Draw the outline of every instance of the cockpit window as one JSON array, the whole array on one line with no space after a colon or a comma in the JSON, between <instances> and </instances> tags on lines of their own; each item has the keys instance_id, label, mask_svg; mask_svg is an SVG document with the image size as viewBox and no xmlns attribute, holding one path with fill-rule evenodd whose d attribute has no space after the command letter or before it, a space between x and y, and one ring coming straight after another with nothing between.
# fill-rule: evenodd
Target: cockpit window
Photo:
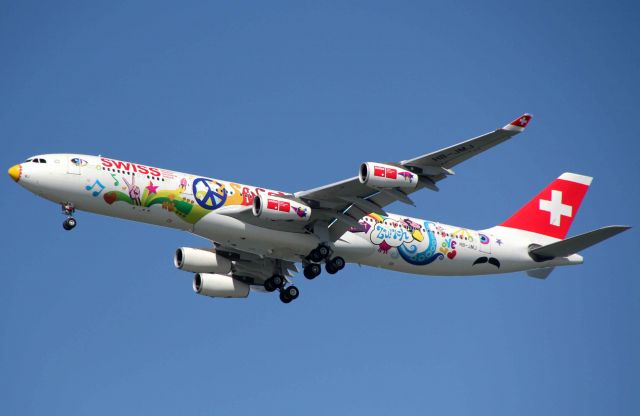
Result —
<instances>
[{"instance_id":1,"label":"cockpit window","mask_svg":"<svg viewBox=\"0 0 640 416\"><path fill-rule=\"evenodd\" d=\"M39 163L39 159L33 159L33 163Z\"/></svg>"},{"instance_id":2,"label":"cockpit window","mask_svg":"<svg viewBox=\"0 0 640 416\"><path fill-rule=\"evenodd\" d=\"M40 163L47 163L45 159L40 158L39 160L38 158L39 162Z\"/></svg>"},{"instance_id":3,"label":"cockpit window","mask_svg":"<svg viewBox=\"0 0 640 416\"><path fill-rule=\"evenodd\" d=\"M28 163L32 161L32 159L29 159L25 160L26 161L22 163Z\"/></svg>"}]
</instances>

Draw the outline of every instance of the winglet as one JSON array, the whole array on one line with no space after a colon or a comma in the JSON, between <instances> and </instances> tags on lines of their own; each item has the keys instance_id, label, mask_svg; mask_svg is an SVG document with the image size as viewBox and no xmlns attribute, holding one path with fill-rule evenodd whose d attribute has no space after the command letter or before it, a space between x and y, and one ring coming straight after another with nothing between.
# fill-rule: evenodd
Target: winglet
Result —
<instances>
[{"instance_id":1,"label":"winglet","mask_svg":"<svg viewBox=\"0 0 640 416\"><path fill-rule=\"evenodd\" d=\"M507 130L511 131L522 132L526 127L532 118L531 114L526 113L521 116L517 118L507 125L503 127L503 130Z\"/></svg>"}]
</instances>

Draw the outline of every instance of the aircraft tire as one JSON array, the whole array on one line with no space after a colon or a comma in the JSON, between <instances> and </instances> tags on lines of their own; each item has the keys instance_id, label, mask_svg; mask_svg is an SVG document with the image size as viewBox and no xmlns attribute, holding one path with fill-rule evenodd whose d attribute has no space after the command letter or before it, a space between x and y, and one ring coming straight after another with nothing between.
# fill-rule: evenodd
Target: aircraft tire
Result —
<instances>
[{"instance_id":1,"label":"aircraft tire","mask_svg":"<svg viewBox=\"0 0 640 416\"><path fill-rule=\"evenodd\" d=\"M298 288L292 285L284 289L283 292L286 293L287 298L294 300L298 298L299 294L300 293Z\"/></svg>"},{"instance_id":2,"label":"aircraft tire","mask_svg":"<svg viewBox=\"0 0 640 416\"><path fill-rule=\"evenodd\" d=\"M344 268L346 264L345 260L341 257L337 256L338 257L335 257L330 261L333 265L338 271L344 269Z\"/></svg>"},{"instance_id":3,"label":"aircraft tire","mask_svg":"<svg viewBox=\"0 0 640 416\"><path fill-rule=\"evenodd\" d=\"M330 252L330 248L324 245L320 245L316 250L317 250L319 255L321 256L321 260L326 258L329 256Z\"/></svg>"},{"instance_id":4,"label":"aircraft tire","mask_svg":"<svg viewBox=\"0 0 640 416\"><path fill-rule=\"evenodd\" d=\"M316 248L311 251L309 255L309 259L314 262L318 262L322 261L323 258L319 250Z\"/></svg>"},{"instance_id":5,"label":"aircraft tire","mask_svg":"<svg viewBox=\"0 0 640 416\"><path fill-rule=\"evenodd\" d=\"M308 265L304 268L304 275L307 279L311 280L315 278L321 273L321 269L320 265L313 263Z\"/></svg>"},{"instance_id":6,"label":"aircraft tire","mask_svg":"<svg viewBox=\"0 0 640 416\"><path fill-rule=\"evenodd\" d=\"M285 278L284 280L283 276L277 275L275 275L270 278L274 287L277 288L283 288L286 283Z\"/></svg>"},{"instance_id":7,"label":"aircraft tire","mask_svg":"<svg viewBox=\"0 0 640 416\"><path fill-rule=\"evenodd\" d=\"M273 283L273 280L270 278L264 282L264 287L267 292L272 292L276 290L276 288Z\"/></svg>"},{"instance_id":8,"label":"aircraft tire","mask_svg":"<svg viewBox=\"0 0 640 416\"><path fill-rule=\"evenodd\" d=\"M286 304L290 303L293 299L292 299L288 296L284 290L280 292L279 297L281 301L282 302Z\"/></svg>"},{"instance_id":9,"label":"aircraft tire","mask_svg":"<svg viewBox=\"0 0 640 416\"><path fill-rule=\"evenodd\" d=\"M330 274L334 274L338 272L338 268L331 262L327 262L325 268L326 272Z\"/></svg>"},{"instance_id":10,"label":"aircraft tire","mask_svg":"<svg viewBox=\"0 0 640 416\"><path fill-rule=\"evenodd\" d=\"M63 223L63 228L66 230L72 230L77 224L76 220L75 219L70 217L71 218L67 218Z\"/></svg>"}]
</instances>

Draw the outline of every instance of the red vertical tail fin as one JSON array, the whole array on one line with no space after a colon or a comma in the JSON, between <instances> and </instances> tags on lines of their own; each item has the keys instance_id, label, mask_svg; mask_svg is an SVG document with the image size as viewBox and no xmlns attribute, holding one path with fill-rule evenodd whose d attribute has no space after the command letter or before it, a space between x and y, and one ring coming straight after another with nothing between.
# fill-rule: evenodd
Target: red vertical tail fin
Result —
<instances>
[{"instance_id":1,"label":"red vertical tail fin","mask_svg":"<svg viewBox=\"0 0 640 416\"><path fill-rule=\"evenodd\" d=\"M500 225L506 227L524 230L560 239L564 239L577 213L583 199L592 181L592 177L571 173L564 173L551 183L535 197Z\"/></svg>"}]
</instances>

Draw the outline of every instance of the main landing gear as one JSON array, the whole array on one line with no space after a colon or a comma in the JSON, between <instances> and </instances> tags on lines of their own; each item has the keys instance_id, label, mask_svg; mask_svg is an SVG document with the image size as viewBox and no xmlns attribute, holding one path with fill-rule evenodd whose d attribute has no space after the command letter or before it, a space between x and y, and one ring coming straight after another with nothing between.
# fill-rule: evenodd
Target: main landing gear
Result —
<instances>
[{"instance_id":1,"label":"main landing gear","mask_svg":"<svg viewBox=\"0 0 640 416\"><path fill-rule=\"evenodd\" d=\"M325 262L325 270L330 274L334 274L343 269L346 264L345 260L339 256L332 257L333 251L329 245L321 244L314 249L303 259L304 271L304 275L307 279L312 280L321 274L322 270L321 263ZM287 279L283 276L281 272L276 271L273 275L264 282L264 289L268 292L273 292L279 289L279 298L284 303L289 303L299 297L299 289L292 285L287 286Z\"/></svg>"},{"instance_id":2,"label":"main landing gear","mask_svg":"<svg viewBox=\"0 0 640 416\"><path fill-rule=\"evenodd\" d=\"M343 269L347 263L345 261L341 256L331 257L333 253L329 246L321 243L317 248L313 249L306 258L307 262L308 262L304 268L304 275L307 279L311 280L318 276L321 272L321 267L319 263L323 261L325 262L325 270L330 274L334 274Z\"/></svg>"},{"instance_id":3,"label":"main landing gear","mask_svg":"<svg viewBox=\"0 0 640 416\"><path fill-rule=\"evenodd\" d=\"M63 214L67 216L67 217L63 223L63 228L68 231L73 229L78 224L75 218L72 217L75 212L75 208L73 203L67 202L62 204L61 203Z\"/></svg>"},{"instance_id":4,"label":"main landing gear","mask_svg":"<svg viewBox=\"0 0 640 416\"><path fill-rule=\"evenodd\" d=\"M283 303L287 304L294 300L298 298L300 292L298 288L292 285L286 286L286 280L283 276L276 274L270 278L265 281L264 287L268 292L272 292L276 290L280 290L279 298Z\"/></svg>"}]
</instances>

